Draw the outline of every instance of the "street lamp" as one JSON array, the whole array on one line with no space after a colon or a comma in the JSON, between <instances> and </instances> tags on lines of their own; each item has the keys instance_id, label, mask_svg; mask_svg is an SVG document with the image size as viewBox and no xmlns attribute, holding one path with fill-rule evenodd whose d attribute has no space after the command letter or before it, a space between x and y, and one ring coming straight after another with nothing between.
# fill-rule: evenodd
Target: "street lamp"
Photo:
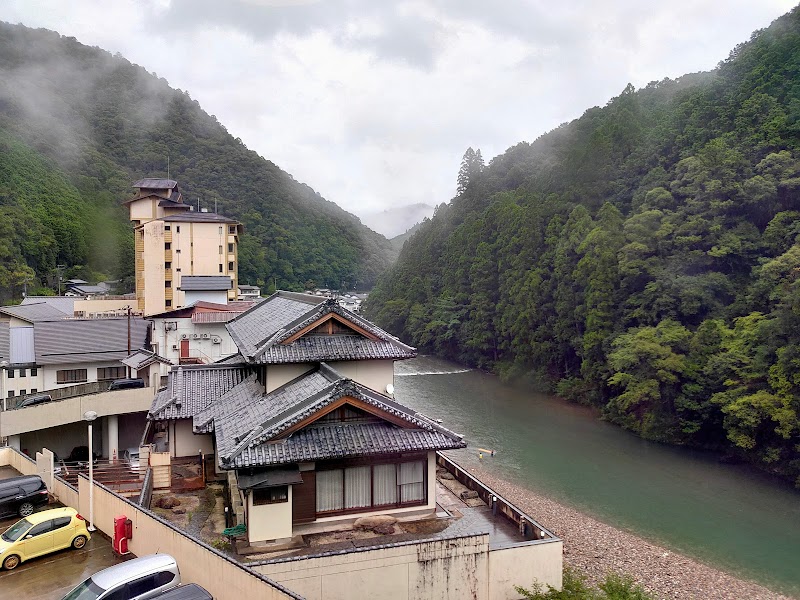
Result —
<instances>
[{"instance_id":1,"label":"street lamp","mask_svg":"<svg viewBox=\"0 0 800 600\"><path fill-rule=\"evenodd\" d=\"M93 446L92 423L98 416L96 411L90 410L83 413L83 418L88 424L88 448L89 454L88 458L89 464L89 524L88 531L95 531L94 522L93 487L94 489L93 470Z\"/></svg>"}]
</instances>

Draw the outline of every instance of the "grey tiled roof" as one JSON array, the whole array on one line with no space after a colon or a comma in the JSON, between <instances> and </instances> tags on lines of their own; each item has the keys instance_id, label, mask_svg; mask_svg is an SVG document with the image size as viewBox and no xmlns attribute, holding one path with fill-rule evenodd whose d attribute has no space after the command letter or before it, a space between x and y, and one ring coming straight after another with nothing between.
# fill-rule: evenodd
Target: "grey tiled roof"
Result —
<instances>
[{"instance_id":1,"label":"grey tiled roof","mask_svg":"<svg viewBox=\"0 0 800 600\"><path fill-rule=\"evenodd\" d=\"M318 371L300 378L254 403L250 400L248 404L250 414L232 413L234 418L223 419L214 426L220 465L229 468L278 464L300 460L313 460L347 456L389 453L407 451L457 448L466 446L461 437L426 417L377 392L349 379L344 379L327 365L321 365ZM313 423L294 433L286 440L273 443L274 438L344 396L356 398L407 423L410 428L402 428L389 423L346 423L320 426Z\"/></svg>"},{"instance_id":2,"label":"grey tiled roof","mask_svg":"<svg viewBox=\"0 0 800 600\"><path fill-rule=\"evenodd\" d=\"M0 307L0 313L15 317L32 322L57 320L62 319L68 316L72 317L73 313L66 314L57 308L47 303L33 303L10 306L6 306Z\"/></svg>"},{"instance_id":3,"label":"grey tiled roof","mask_svg":"<svg viewBox=\"0 0 800 600\"><path fill-rule=\"evenodd\" d=\"M256 378L255 374L251 374L241 382L237 384L217 399L193 415L193 426L195 433L208 433L214 431L215 424L227 417L233 415L236 420L246 420L248 408L264 396L264 387Z\"/></svg>"},{"instance_id":4,"label":"grey tiled roof","mask_svg":"<svg viewBox=\"0 0 800 600\"><path fill-rule=\"evenodd\" d=\"M121 360L128 356L127 334L128 318L105 318L103 319L72 319L37 322L34 326L34 338L36 363L42 365ZM139 318L130 318L131 334L131 348L139 348L145 346L149 322Z\"/></svg>"},{"instance_id":5,"label":"grey tiled roof","mask_svg":"<svg viewBox=\"0 0 800 600\"><path fill-rule=\"evenodd\" d=\"M212 364L199 366L183 366L175 368L170 372L166 388L157 393L149 412L149 418L155 420L189 418L197 414L245 379L249 373L249 369L245 367Z\"/></svg>"},{"instance_id":6,"label":"grey tiled roof","mask_svg":"<svg viewBox=\"0 0 800 600\"><path fill-rule=\"evenodd\" d=\"M323 301L323 299L307 295L278 292L246 311L230 322L226 326L241 353L247 358L252 358L267 341L286 324L292 322Z\"/></svg>"},{"instance_id":7,"label":"grey tiled roof","mask_svg":"<svg viewBox=\"0 0 800 600\"><path fill-rule=\"evenodd\" d=\"M139 349L120 361L125 365L137 370L156 362L161 362L165 364L172 364L169 360L154 353L154 352L143 349Z\"/></svg>"},{"instance_id":8,"label":"grey tiled roof","mask_svg":"<svg viewBox=\"0 0 800 600\"><path fill-rule=\"evenodd\" d=\"M133 183L132 187L136 188L151 189L172 189L177 185L177 181L169 179L157 178L143 178Z\"/></svg>"},{"instance_id":9,"label":"grey tiled roof","mask_svg":"<svg viewBox=\"0 0 800 600\"><path fill-rule=\"evenodd\" d=\"M205 275L185 275L181 277L179 289L182 291L211 291L228 290L232 289L232 280L229 276Z\"/></svg>"},{"instance_id":10,"label":"grey tiled roof","mask_svg":"<svg viewBox=\"0 0 800 600\"><path fill-rule=\"evenodd\" d=\"M265 396L263 386L259 383L260 391L247 397L240 395L227 397L212 409L214 419L213 428L216 432L217 443L222 445L218 450L221 456L234 452L238 440L243 439L262 423L266 422L293 405L318 393L341 377L331 369L321 366L318 370L301 376ZM198 424L197 418L195 424L196 428Z\"/></svg>"},{"instance_id":11,"label":"grey tiled roof","mask_svg":"<svg viewBox=\"0 0 800 600\"><path fill-rule=\"evenodd\" d=\"M234 354L224 357L214 362L214 364L225 365L238 365L243 366L247 363L242 356L242 355L238 353L234 353Z\"/></svg>"},{"instance_id":12,"label":"grey tiled roof","mask_svg":"<svg viewBox=\"0 0 800 600\"><path fill-rule=\"evenodd\" d=\"M463 440L440 432L420 429L406 429L387 423L363 423L359 424L335 424L320 426L310 426L296 433L287 439L276 442L268 442L245 448L235 459L231 467L240 468L256 466L263 466L359 456L371 456L390 453L452 449L465 447Z\"/></svg>"},{"instance_id":13,"label":"grey tiled roof","mask_svg":"<svg viewBox=\"0 0 800 600\"><path fill-rule=\"evenodd\" d=\"M241 353L250 361L260 364L377 359L403 359L416 357L416 351L365 319L343 308L334 300L327 300L312 296L279 292L241 315L226 325ZM355 333L351 335L306 335L289 344L283 343L295 334L327 315L336 314L372 335L377 341Z\"/></svg>"}]
</instances>

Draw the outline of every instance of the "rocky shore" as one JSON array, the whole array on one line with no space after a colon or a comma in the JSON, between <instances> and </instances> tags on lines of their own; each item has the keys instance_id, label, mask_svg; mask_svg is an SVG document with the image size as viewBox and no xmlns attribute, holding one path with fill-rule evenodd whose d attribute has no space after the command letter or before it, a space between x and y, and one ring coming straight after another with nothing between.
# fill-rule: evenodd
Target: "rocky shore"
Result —
<instances>
[{"instance_id":1,"label":"rocky shore","mask_svg":"<svg viewBox=\"0 0 800 600\"><path fill-rule=\"evenodd\" d=\"M592 583L602 580L609 571L630 575L641 585L660 599L727 600L789 600L789 597L773 592L758 584L740 579L668 549L649 542L633 534L606 524L574 509L505 481L481 469L466 469L564 540L564 564L583 572Z\"/></svg>"}]
</instances>

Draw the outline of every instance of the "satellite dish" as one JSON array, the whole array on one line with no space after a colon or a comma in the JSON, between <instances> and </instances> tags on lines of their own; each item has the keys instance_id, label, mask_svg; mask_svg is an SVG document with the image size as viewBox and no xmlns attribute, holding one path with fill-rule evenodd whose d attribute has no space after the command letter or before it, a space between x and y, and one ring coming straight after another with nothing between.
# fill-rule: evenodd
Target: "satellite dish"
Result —
<instances>
[{"instance_id":1,"label":"satellite dish","mask_svg":"<svg viewBox=\"0 0 800 600\"><path fill-rule=\"evenodd\" d=\"M387 394L392 395L394 392L394 386L392 383L388 383L385 389L387 393Z\"/></svg>"}]
</instances>

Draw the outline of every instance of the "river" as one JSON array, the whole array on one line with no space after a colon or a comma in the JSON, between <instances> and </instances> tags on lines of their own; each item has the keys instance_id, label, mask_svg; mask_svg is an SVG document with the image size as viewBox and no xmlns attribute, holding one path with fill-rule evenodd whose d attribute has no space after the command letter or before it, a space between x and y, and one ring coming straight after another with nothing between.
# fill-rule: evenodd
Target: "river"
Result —
<instances>
[{"instance_id":1,"label":"river","mask_svg":"<svg viewBox=\"0 0 800 600\"><path fill-rule=\"evenodd\" d=\"M498 378L429 356L396 363L395 396L399 401L431 417L442 419L445 426L465 436L469 448L450 453L457 461L491 470L510 482L576 508L610 524L628 530L741 577L750 578L779 591L800 597L800 493L789 485L744 466L720 464L714 455L648 442L598 419L592 411L548 395L503 385ZM497 450L495 456L479 457L477 447Z\"/></svg>"}]
</instances>

